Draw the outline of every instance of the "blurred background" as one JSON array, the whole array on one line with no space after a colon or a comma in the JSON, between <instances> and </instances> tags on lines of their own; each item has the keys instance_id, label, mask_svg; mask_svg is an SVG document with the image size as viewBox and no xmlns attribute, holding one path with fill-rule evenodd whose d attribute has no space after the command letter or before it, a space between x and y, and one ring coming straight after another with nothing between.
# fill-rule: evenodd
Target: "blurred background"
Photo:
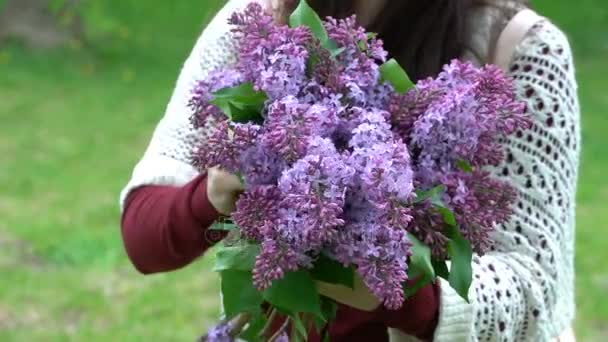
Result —
<instances>
[{"instance_id":1,"label":"blurred background","mask_svg":"<svg viewBox=\"0 0 608 342\"><path fill-rule=\"evenodd\" d=\"M218 312L217 277L209 271L209 257L181 271L163 275L144 277L135 272L124 253L119 231L118 194L144 150L155 125L163 114L180 68L201 30L224 2L220 0L83 0L0 0L0 341L103 341L191 341L216 319ZM605 0L534 0L534 7L557 23L567 32L575 51L583 118L583 151L578 201L577 254L577 335L581 341L608 341L608 253L607 249L608 215L605 205L608 200L608 155L604 139L608 134L608 5Z\"/></svg>"}]
</instances>

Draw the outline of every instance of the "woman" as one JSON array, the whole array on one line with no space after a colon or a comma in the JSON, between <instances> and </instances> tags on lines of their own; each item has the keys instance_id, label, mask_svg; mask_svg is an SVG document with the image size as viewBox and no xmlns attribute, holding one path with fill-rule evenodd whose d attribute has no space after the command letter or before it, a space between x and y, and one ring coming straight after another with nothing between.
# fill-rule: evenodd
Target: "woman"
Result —
<instances>
[{"instance_id":1,"label":"woman","mask_svg":"<svg viewBox=\"0 0 608 342\"><path fill-rule=\"evenodd\" d=\"M518 91L534 121L532 128L504 141L507 159L493 170L497 175L510 180L520 193L514 217L494 234L495 248L488 255L474 258L471 303L466 303L445 284L429 285L407 301L402 310L392 312L379 308L366 312L352 307L362 307L358 297L363 292L351 293L334 288L322 288L323 293L345 304L340 307L337 321L328 329L333 341L372 340L406 340L413 336L424 340L451 341L468 340L533 341L570 340L569 329L574 313L573 280L574 205L579 153L579 111L571 52L564 34L549 21L522 10L526 7L521 1L443 0L374 1L316 0L310 2L321 15L343 16L357 13L360 21L371 31L378 32L390 54L397 58L415 79L437 74L443 64L454 58L464 58L478 64L495 63L505 68L516 81ZM229 215L241 188L237 178L214 168L201 176L189 163L189 152L201 133L194 131L189 121L191 112L187 105L194 82L210 71L234 60L235 47L226 22L228 15L254 0L230 0L203 33L184 66L165 116L158 125L147 151L134 170L132 178L120 197L123 211L122 231L127 252L138 270L146 274L173 270L189 264L223 236L207 229L220 214ZM275 13L278 20L285 20L289 7L284 0L258 0Z\"/></svg>"}]
</instances>

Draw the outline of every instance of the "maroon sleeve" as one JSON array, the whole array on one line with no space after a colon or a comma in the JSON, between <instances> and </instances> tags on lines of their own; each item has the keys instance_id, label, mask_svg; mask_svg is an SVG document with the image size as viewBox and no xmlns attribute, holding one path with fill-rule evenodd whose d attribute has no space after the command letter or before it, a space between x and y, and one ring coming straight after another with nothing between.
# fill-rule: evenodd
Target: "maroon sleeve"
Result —
<instances>
[{"instance_id":1,"label":"maroon sleeve","mask_svg":"<svg viewBox=\"0 0 608 342\"><path fill-rule=\"evenodd\" d=\"M424 341L432 341L438 321L439 313L439 303L440 293L439 282L426 286L420 290L414 295L406 300L401 309L393 311L382 307L376 310L377 318L389 327L397 329L409 335L414 336Z\"/></svg>"},{"instance_id":2,"label":"maroon sleeve","mask_svg":"<svg viewBox=\"0 0 608 342\"><path fill-rule=\"evenodd\" d=\"M144 186L133 191L127 198L122 219L122 236L127 253L131 261L138 271L145 274L170 271L184 267L198 257L212 245L223 238L223 234L215 231L209 232L208 227L220 216L208 200L206 190L206 177L201 175L182 187L166 186Z\"/></svg>"}]
</instances>

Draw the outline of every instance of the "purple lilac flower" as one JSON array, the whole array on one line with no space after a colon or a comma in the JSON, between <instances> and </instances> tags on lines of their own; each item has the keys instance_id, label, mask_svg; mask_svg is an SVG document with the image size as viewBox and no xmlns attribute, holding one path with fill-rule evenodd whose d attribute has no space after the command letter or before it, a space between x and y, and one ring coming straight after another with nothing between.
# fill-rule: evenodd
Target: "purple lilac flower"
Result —
<instances>
[{"instance_id":1,"label":"purple lilac flower","mask_svg":"<svg viewBox=\"0 0 608 342\"><path fill-rule=\"evenodd\" d=\"M345 194L354 173L328 139L317 138L312 140L308 155L295 163L291 168L284 172L279 182L282 200L280 204L274 206L278 211L272 224L265 224L262 233L264 240L261 253L258 257L254 271L254 279L258 287L262 289L269 286L271 282L283 276L285 272L296 270L302 267L311 267L311 255L318 254L322 248L335 238L338 230L344 223L342 217Z\"/></svg>"},{"instance_id":2,"label":"purple lilac flower","mask_svg":"<svg viewBox=\"0 0 608 342\"><path fill-rule=\"evenodd\" d=\"M365 283L376 296L382 300L387 308L395 309L401 306L404 300L403 284L407 279L407 261L411 253L411 244L407 237L406 231L401 229L395 229L383 219L383 213L372 207L368 207L364 212L367 219L360 221L350 221L340 232L332 249L336 259L347 265L356 265L358 272L362 277ZM358 212L358 216L364 216Z\"/></svg>"},{"instance_id":3,"label":"purple lilac flower","mask_svg":"<svg viewBox=\"0 0 608 342\"><path fill-rule=\"evenodd\" d=\"M216 326L211 328L208 332L207 337L207 342L232 342L236 340L230 334L231 326L229 322L223 322Z\"/></svg>"},{"instance_id":4,"label":"purple lilac flower","mask_svg":"<svg viewBox=\"0 0 608 342\"><path fill-rule=\"evenodd\" d=\"M241 153L254 145L261 128L260 126L253 124L243 124L224 121L215 125L213 132L208 139L194 151L193 162L199 169L204 170L211 167L218 166L230 172L235 173L241 169Z\"/></svg>"},{"instance_id":5,"label":"purple lilac flower","mask_svg":"<svg viewBox=\"0 0 608 342\"><path fill-rule=\"evenodd\" d=\"M338 118L338 111L341 109L332 104L324 105L320 103L311 105L302 102L292 96L288 96L270 105L265 125L266 131L260 138L263 145L266 148L277 153L287 162L292 163L305 155L311 139L316 136L325 137L331 135L335 129Z\"/></svg>"},{"instance_id":6,"label":"purple lilac flower","mask_svg":"<svg viewBox=\"0 0 608 342\"><path fill-rule=\"evenodd\" d=\"M435 79L422 82L418 86L426 107L414 123L411 132L411 142L420 149L421 172L445 172L454 169L454 164L459 160L466 160L475 165L495 165L503 159L502 149L498 142L499 137L513 133L516 129L528 127L529 119L524 114L524 105L516 100L513 83L497 67L489 66L479 69L468 63L459 62L455 60ZM413 106L419 112L420 106Z\"/></svg>"},{"instance_id":7,"label":"purple lilac flower","mask_svg":"<svg viewBox=\"0 0 608 342\"><path fill-rule=\"evenodd\" d=\"M245 179L245 183L249 186L265 185L276 184L283 170L286 166L286 162L275 152L266 147L259 144L257 144L243 151L240 157L241 172Z\"/></svg>"},{"instance_id":8,"label":"purple lilac flower","mask_svg":"<svg viewBox=\"0 0 608 342\"><path fill-rule=\"evenodd\" d=\"M481 254L485 253L492 245L491 235L495 226L507 222L513 212L512 206L516 197L516 192L510 184L491 177L490 172L477 170L472 173L459 172L449 173L442 177L442 183L447 186L447 196L449 196L449 204L453 209L463 235L472 245L475 251Z\"/></svg>"},{"instance_id":9,"label":"purple lilac flower","mask_svg":"<svg viewBox=\"0 0 608 342\"><path fill-rule=\"evenodd\" d=\"M345 195L348 187L352 181L354 170L346 164L345 160L336 150L331 141L327 139L317 138L311 142L310 154L296 162L293 167L285 172L279 181L279 188L284 196L282 206L282 216L276 229L281 231L281 235L291 242L295 247L304 250L317 250L333 238L338 227L344 224L342 217Z\"/></svg>"},{"instance_id":10,"label":"purple lilac flower","mask_svg":"<svg viewBox=\"0 0 608 342\"><path fill-rule=\"evenodd\" d=\"M281 200L281 194L277 187L272 185L254 186L247 189L240 197L236 204L236 210L232 215L234 222L238 225L241 232L248 240L261 241L267 225L271 225L275 223L278 218L278 211Z\"/></svg>"},{"instance_id":11,"label":"purple lilac flower","mask_svg":"<svg viewBox=\"0 0 608 342\"><path fill-rule=\"evenodd\" d=\"M358 25L355 15L344 19L335 19L330 17L326 18L325 25L330 38L337 43L338 46L353 50L352 55L357 52L366 56L379 62L384 62L388 56L388 52L384 49L382 40L377 39L375 35L369 35L363 27Z\"/></svg>"},{"instance_id":12,"label":"purple lilac flower","mask_svg":"<svg viewBox=\"0 0 608 342\"><path fill-rule=\"evenodd\" d=\"M326 22L326 27L330 38L334 40L338 45L344 48L337 58L342 67L339 71L338 79L348 99L356 106L371 106L382 110L387 108L389 96L392 91L391 85L380 83L379 63L386 61L387 53L384 49L382 41L368 35L364 28L357 25L355 16L353 16L345 19L337 20L329 17Z\"/></svg>"},{"instance_id":13,"label":"purple lilac flower","mask_svg":"<svg viewBox=\"0 0 608 342\"><path fill-rule=\"evenodd\" d=\"M476 170L471 173L460 171L448 172L438 177L438 182L446 186L447 190L441 199L454 213L462 234L471 244L475 252L483 255L492 245L491 233L495 231L495 227L508 221L513 212L512 206L516 198L516 192L510 184L493 178L488 171ZM441 259L446 257L446 244L448 240L445 234L445 224L441 215L427 202L412 209L413 220L408 229L430 247L434 256Z\"/></svg>"},{"instance_id":14,"label":"purple lilac flower","mask_svg":"<svg viewBox=\"0 0 608 342\"><path fill-rule=\"evenodd\" d=\"M413 195L413 172L409 152L405 144L394 137L386 120L386 114L382 112L368 112L363 116L362 123L354 129L350 145L353 150L349 158L349 164L357 170L357 181L367 200L378 208L384 210L391 223L396 227L405 228L411 218L408 213L409 201Z\"/></svg>"},{"instance_id":15,"label":"purple lilac flower","mask_svg":"<svg viewBox=\"0 0 608 342\"><path fill-rule=\"evenodd\" d=\"M376 110L367 110L353 106L352 113L354 117L349 117L349 123L344 125L357 125L350 128L352 135L348 145L353 149L360 148L370 147L378 143L386 143L392 141L394 136L390 125L387 120L389 114L387 112Z\"/></svg>"},{"instance_id":16,"label":"purple lilac flower","mask_svg":"<svg viewBox=\"0 0 608 342\"><path fill-rule=\"evenodd\" d=\"M230 22L235 27L233 31L240 44L238 68L243 74L247 80L253 81L256 87L264 91L274 100L290 95L297 95L307 79L306 66L309 54L307 47L311 44L313 37L309 29L304 27L292 28L275 24L271 16L263 11L261 5L252 2L242 13L236 13L231 17Z\"/></svg>"},{"instance_id":17,"label":"purple lilac flower","mask_svg":"<svg viewBox=\"0 0 608 342\"><path fill-rule=\"evenodd\" d=\"M299 255L287 244L281 241L276 241L270 237L261 242L261 253L257 256L253 272L253 284L260 290L264 290L270 287L273 281L279 279L283 278L286 272L298 270L303 261L302 260L303 255Z\"/></svg>"},{"instance_id":18,"label":"purple lilac flower","mask_svg":"<svg viewBox=\"0 0 608 342\"><path fill-rule=\"evenodd\" d=\"M389 101L388 110L391 114L391 122L394 132L400 136L406 143L410 144L414 124L426 111L430 103L442 95L442 90L432 85L432 79L418 81L416 87L405 94L392 94Z\"/></svg>"},{"instance_id":19,"label":"purple lilac flower","mask_svg":"<svg viewBox=\"0 0 608 342\"><path fill-rule=\"evenodd\" d=\"M289 342L289 337L287 333L285 332L284 332L278 336L275 341L276 342Z\"/></svg>"},{"instance_id":20,"label":"purple lilac flower","mask_svg":"<svg viewBox=\"0 0 608 342\"><path fill-rule=\"evenodd\" d=\"M266 129L265 134L260 138L263 146L279 154L285 160L291 163L305 155L308 142L313 132L313 117L306 115L309 105L302 103L296 98L292 96L288 96L270 105L265 123Z\"/></svg>"},{"instance_id":21,"label":"purple lilac flower","mask_svg":"<svg viewBox=\"0 0 608 342\"><path fill-rule=\"evenodd\" d=\"M393 200L405 202L412 198L413 188L413 173L410 162L409 154L405 145L400 142L393 142L389 143L378 143L367 148L363 148L355 149L349 159L351 165L357 169L357 175L367 199L372 203L384 208L387 201Z\"/></svg>"},{"instance_id":22,"label":"purple lilac flower","mask_svg":"<svg viewBox=\"0 0 608 342\"><path fill-rule=\"evenodd\" d=\"M394 137L387 122L387 113L380 111L369 111L360 116L360 124L354 129L350 144L353 150L349 158L349 163L356 171L356 191L349 194L346 215L350 219L344 229L340 231L337 244L334 249L338 260L346 264L354 264L368 286L376 296L382 299L386 308L399 308L403 302L403 283L407 278L407 261L411 248L405 229L412 218L410 214L409 201L413 195L413 173L407 146Z\"/></svg>"}]
</instances>

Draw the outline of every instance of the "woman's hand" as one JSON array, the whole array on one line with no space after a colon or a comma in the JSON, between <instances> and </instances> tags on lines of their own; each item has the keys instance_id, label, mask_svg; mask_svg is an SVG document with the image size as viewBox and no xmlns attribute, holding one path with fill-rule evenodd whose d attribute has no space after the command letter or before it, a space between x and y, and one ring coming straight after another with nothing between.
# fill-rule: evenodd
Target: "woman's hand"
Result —
<instances>
[{"instance_id":1,"label":"woman's hand","mask_svg":"<svg viewBox=\"0 0 608 342\"><path fill-rule=\"evenodd\" d=\"M236 176L220 169L216 167L209 169L207 173L207 195L210 202L219 213L225 215L230 215L235 209L235 204L238 197L243 191L244 187L240 179Z\"/></svg>"},{"instance_id":2,"label":"woman's hand","mask_svg":"<svg viewBox=\"0 0 608 342\"><path fill-rule=\"evenodd\" d=\"M295 7L297 5L297 1L291 0L264 0L266 4L266 8L272 13L273 17L277 23L282 24L286 24L289 16L291 12Z\"/></svg>"},{"instance_id":3,"label":"woman's hand","mask_svg":"<svg viewBox=\"0 0 608 342\"><path fill-rule=\"evenodd\" d=\"M374 311L382 304L377 297L373 295L358 274L355 274L354 287L353 289L342 285L331 284L319 281L316 284L320 294L332 299L337 302L362 311Z\"/></svg>"}]
</instances>

